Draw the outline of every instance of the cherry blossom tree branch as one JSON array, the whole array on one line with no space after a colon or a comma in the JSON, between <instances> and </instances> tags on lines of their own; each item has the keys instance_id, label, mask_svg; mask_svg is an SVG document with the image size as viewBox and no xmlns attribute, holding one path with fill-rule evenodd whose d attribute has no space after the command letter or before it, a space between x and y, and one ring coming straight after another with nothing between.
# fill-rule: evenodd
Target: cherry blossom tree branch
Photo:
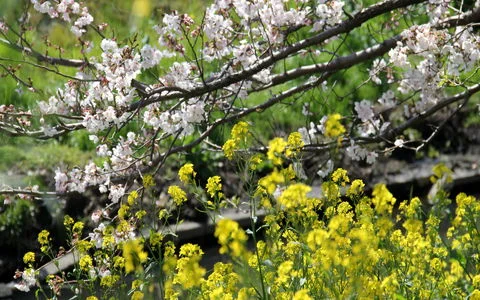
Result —
<instances>
[{"instance_id":1,"label":"cherry blossom tree branch","mask_svg":"<svg viewBox=\"0 0 480 300\"><path fill-rule=\"evenodd\" d=\"M0 61L4 61L16 63L27 64L32 66L58 75L62 77L77 81L91 82L94 81L101 81L98 79L87 79L79 78L65 74L57 70L48 67L43 65L38 64L23 60L16 60L8 58L2 57L0 57Z\"/></svg>"},{"instance_id":2,"label":"cherry blossom tree branch","mask_svg":"<svg viewBox=\"0 0 480 300\"><path fill-rule=\"evenodd\" d=\"M47 192L33 191L28 189L24 189L18 188L16 189L8 189L0 190L0 195L11 195L9 196L18 195L25 195L31 197L38 198L42 198L46 196L61 196L62 194L55 192Z\"/></svg>"},{"instance_id":3,"label":"cherry blossom tree branch","mask_svg":"<svg viewBox=\"0 0 480 300\"><path fill-rule=\"evenodd\" d=\"M68 67L84 67L92 65L87 61L75 59L68 59L44 55L38 52L31 48L13 43L5 39L0 38L0 43L12 49L28 55L34 58L38 61L47 63L53 65L60 65Z\"/></svg>"},{"instance_id":4,"label":"cherry blossom tree branch","mask_svg":"<svg viewBox=\"0 0 480 300\"><path fill-rule=\"evenodd\" d=\"M268 68L277 62L291 55L309 47L320 44L328 39L350 31L360 26L367 21L373 18L392 10L423 2L426 0L387 0L367 8L356 14L350 19L344 21L337 25L318 34L298 42L274 52L270 55L260 60L250 67L243 70L226 76L222 78L215 79L200 87L192 90L186 94L181 92L174 92L168 93L163 96L161 92L153 88L146 98L131 104L129 110L131 111L148 105L156 102L169 100L184 97L197 97L210 92L221 89L230 85L247 79L264 69Z\"/></svg>"},{"instance_id":5,"label":"cherry blossom tree branch","mask_svg":"<svg viewBox=\"0 0 480 300\"><path fill-rule=\"evenodd\" d=\"M452 104L463 100L467 100L475 94L480 91L480 84L476 84L470 87L469 87L463 92L457 94L451 97L448 97L440 101L435 105L431 107L424 112L413 117L396 127L389 130L382 135L378 137L373 139L372 142L377 142L384 138L390 139L404 131L406 129L414 126L420 122L431 116L440 110Z\"/></svg>"},{"instance_id":6,"label":"cherry blossom tree branch","mask_svg":"<svg viewBox=\"0 0 480 300\"><path fill-rule=\"evenodd\" d=\"M476 93L477 86L468 87L471 83L462 79L467 89L462 98L448 97L447 89L434 79L434 74L452 68L467 73L475 63L475 55L463 67L447 66L448 62L432 59L440 56L439 48L457 39L480 19L479 8L450 18L437 18L433 21L425 19L414 25L406 25L405 32L392 36L382 34L377 44L366 43L360 48L349 45L349 37L356 34L358 28L377 17L422 3L428 8L432 5L425 0L386 0L351 15L344 13L319 27L315 23L321 15L308 9L310 16L301 15L300 23L282 23L277 30L290 37L278 40L272 35L272 24L258 11L245 19L249 27L237 20L233 25L225 25L229 40L221 45L207 33L210 17L205 14L200 26L193 29L193 20L186 15L171 15L171 23L165 22L165 28L156 29L160 36L159 43L166 51L147 45L139 51L135 42L130 46L121 46L114 40L104 39L99 47L103 50L100 59L95 58L95 69L90 69L93 81L82 81L70 76L68 83L46 102L40 103L40 109L44 116L67 113L83 121L64 124L61 116L55 119L58 124L54 126L45 125L39 130L29 129L10 112L1 114L0 130L12 136L22 135L44 139L60 136L70 131L84 129L90 132L100 156L106 156L113 166L99 167L92 163L85 171L76 171L70 175L60 173L56 175L57 187L63 192L77 185L83 190L89 182L70 182L91 173L102 178L93 182L106 182L105 190L114 189L110 194L120 194L129 186L120 184L152 170L158 171L169 156L187 151L203 142L220 126L260 112L315 88L335 73L375 60L364 83L389 84L400 91L391 95L402 94L408 99L410 112L400 117L405 121L395 128L388 128L383 120L384 112L374 113L368 100L354 103L356 115L343 117L342 122L349 123L349 131L340 141L322 136L318 143L305 146L304 152L313 152L337 147L344 148L354 143L361 145L385 142L389 144L399 134L441 109ZM174 55L178 58L154 86L136 80L144 70L160 64L161 59ZM59 61L36 52L26 43L27 47L11 43L12 47L48 64L81 67L89 66L90 62L73 60ZM320 49L319 63L292 67L288 59L302 59L302 55L324 45L335 46L335 50ZM248 95L271 89L271 95L259 104L249 100ZM134 122L137 117L143 133L128 132L129 136L122 136L128 122ZM212 13L220 19L240 13L232 6L225 11ZM458 45L444 50L457 54L467 51ZM458 26L468 26L454 34L447 29ZM221 47L229 47L227 54L216 56ZM387 83L379 79L382 73L390 72ZM451 77L446 72L444 80L460 80L456 74ZM432 105L426 101L433 97L444 97ZM356 127L361 125L372 129L366 134ZM415 78L423 79L426 87L418 87ZM404 104L406 100L394 103L394 110ZM213 53L209 54L202 49L197 49L199 44ZM471 47L473 38L465 42L465 47ZM295 81L296 86L278 86ZM253 34L251 24L255 24L257 33ZM191 128L203 128L198 134ZM331 42L333 38L342 38L339 42ZM45 67L49 71L62 75L53 69ZM329 92L339 98L333 88ZM438 51L429 57L428 51ZM310 57L315 63L316 59L312 53ZM410 55L418 59L407 60ZM184 135L194 138L185 140ZM257 151L266 151L264 146ZM113 136L113 143L107 140Z\"/></svg>"},{"instance_id":7,"label":"cherry blossom tree branch","mask_svg":"<svg viewBox=\"0 0 480 300\"><path fill-rule=\"evenodd\" d=\"M37 139L44 140L55 138L63 135L69 132L86 128L81 123L61 124L54 126L50 128L50 134L46 134L46 132L44 129L31 131L22 126L9 123L9 122L0 121L0 131L12 137L24 136Z\"/></svg>"},{"instance_id":8,"label":"cherry blossom tree branch","mask_svg":"<svg viewBox=\"0 0 480 300\"><path fill-rule=\"evenodd\" d=\"M354 140L356 144L362 145L375 144L379 142L388 141L394 143L390 141L403 132L403 131L416 125L433 115L440 110L452 104L463 100L465 102L476 93L480 92L480 84L476 84L463 92L441 100L437 104L426 111L413 117L396 127L392 128L381 134L376 136L367 138L359 137L351 139L349 138L343 138L340 142L334 141L318 144L313 144L305 145L301 150L305 152L319 152L338 147L344 148L350 145L350 141ZM464 103L460 106L463 107Z\"/></svg>"}]
</instances>

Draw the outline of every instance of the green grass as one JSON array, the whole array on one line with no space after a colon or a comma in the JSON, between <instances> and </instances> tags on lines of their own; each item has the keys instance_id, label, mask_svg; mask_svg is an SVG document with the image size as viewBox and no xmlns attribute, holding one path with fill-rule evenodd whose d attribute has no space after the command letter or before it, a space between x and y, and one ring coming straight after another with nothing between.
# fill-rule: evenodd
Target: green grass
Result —
<instances>
[{"instance_id":1,"label":"green grass","mask_svg":"<svg viewBox=\"0 0 480 300\"><path fill-rule=\"evenodd\" d=\"M93 153L82 151L76 148L54 142L48 142L50 143L38 144L31 144L29 143L17 145L6 145L0 146L0 157L2 157L2 161L0 165L0 171L8 171L13 170L17 173L25 173L32 169L41 170L45 169L50 170L59 165L63 165L71 167L83 165L93 158Z\"/></svg>"}]
</instances>

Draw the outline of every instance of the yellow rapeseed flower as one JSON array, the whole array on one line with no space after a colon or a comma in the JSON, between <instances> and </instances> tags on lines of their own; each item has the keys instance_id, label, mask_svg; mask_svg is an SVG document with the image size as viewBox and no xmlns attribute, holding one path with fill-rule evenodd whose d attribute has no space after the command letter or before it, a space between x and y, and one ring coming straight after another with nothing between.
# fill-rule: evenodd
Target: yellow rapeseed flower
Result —
<instances>
[{"instance_id":1,"label":"yellow rapeseed flower","mask_svg":"<svg viewBox=\"0 0 480 300\"><path fill-rule=\"evenodd\" d=\"M286 156L290 158L295 157L304 145L304 143L301 134L298 132L292 132L288 137L287 141L287 145Z\"/></svg>"},{"instance_id":2,"label":"yellow rapeseed flower","mask_svg":"<svg viewBox=\"0 0 480 300\"><path fill-rule=\"evenodd\" d=\"M226 158L230 160L232 160L234 155L234 153L238 148L238 141L234 139L228 139L224 144L222 147L222 149Z\"/></svg>"},{"instance_id":3,"label":"yellow rapeseed flower","mask_svg":"<svg viewBox=\"0 0 480 300\"><path fill-rule=\"evenodd\" d=\"M215 289L219 286L225 287L224 293L235 293L238 289L237 285L239 282L239 275L233 271L233 265L230 263L226 264L226 263L219 262L214 265L214 270L202 284L202 292L207 293Z\"/></svg>"},{"instance_id":4,"label":"yellow rapeseed flower","mask_svg":"<svg viewBox=\"0 0 480 300\"><path fill-rule=\"evenodd\" d=\"M277 187L277 185L281 184L285 182L285 179L282 173L280 172L275 168L273 172L272 172L268 175L262 178L258 181L258 185L266 190L267 193L272 194L273 194Z\"/></svg>"},{"instance_id":5,"label":"yellow rapeseed flower","mask_svg":"<svg viewBox=\"0 0 480 300\"><path fill-rule=\"evenodd\" d=\"M374 187L372 194L373 196L372 201L373 205L374 203L375 209L379 215L391 214L393 209L393 205L395 204L396 200L391 193L390 193L385 184L379 184Z\"/></svg>"},{"instance_id":6,"label":"yellow rapeseed flower","mask_svg":"<svg viewBox=\"0 0 480 300\"><path fill-rule=\"evenodd\" d=\"M308 200L307 195L311 190L311 187L303 184L293 184L288 186L286 190L282 192L282 193L278 199L278 201L281 205L287 209L292 209L300 207L307 207L310 201Z\"/></svg>"},{"instance_id":7,"label":"yellow rapeseed flower","mask_svg":"<svg viewBox=\"0 0 480 300\"><path fill-rule=\"evenodd\" d=\"M340 196L340 189L338 185L331 181L327 181L321 184L323 196L326 198L327 203L332 204L331 208L332 207L336 204Z\"/></svg>"},{"instance_id":8,"label":"yellow rapeseed flower","mask_svg":"<svg viewBox=\"0 0 480 300\"><path fill-rule=\"evenodd\" d=\"M446 178L446 182L448 183L452 182L453 179L452 174L453 174L452 170L442 163L440 163L435 165L432 169L433 174L430 178L430 182L434 183L441 178L445 176Z\"/></svg>"},{"instance_id":9,"label":"yellow rapeseed flower","mask_svg":"<svg viewBox=\"0 0 480 300\"><path fill-rule=\"evenodd\" d=\"M85 253L94 246L92 241L84 240L77 240L74 245L75 245L75 248L81 253Z\"/></svg>"},{"instance_id":10,"label":"yellow rapeseed flower","mask_svg":"<svg viewBox=\"0 0 480 300\"><path fill-rule=\"evenodd\" d=\"M74 223L75 222L73 218L68 215L65 215L64 218L64 225L66 228L70 228Z\"/></svg>"},{"instance_id":11,"label":"yellow rapeseed flower","mask_svg":"<svg viewBox=\"0 0 480 300\"><path fill-rule=\"evenodd\" d=\"M474 276L472 280L473 286L475 288L480 288L480 274L478 274Z\"/></svg>"},{"instance_id":12,"label":"yellow rapeseed flower","mask_svg":"<svg viewBox=\"0 0 480 300\"><path fill-rule=\"evenodd\" d=\"M106 234L103 236L102 247L102 248L107 249L105 248L114 247L115 245L115 237L111 234Z\"/></svg>"},{"instance_id":13,"label":"yellow rapeseed flower","mask_svg":"<svg viewBox=\"0 0 480 300\"><path fill-rule=\"evenodd\" d=\"M168 188L168 194L172 197L174 201L177 206L181 206L183 203L187 201L187 199L186 192L182 190L179 186L173 185Z\"/></svg>"},{"instance_id":14,"label":"yellow rapeseed flower","mask_svg":"<svg viewBox=\"0 0 480 300\"><path fill-rule=\"evenodd\" d=\"M75 234L76 233L80 235L81 234L84 227L84 223L80 221L77 221L73 226L72 230Z\"/></svg>"},{"instance_id":15,"label":"yellow rapeseed flower","mask_svg":"<svg viewBox=\"0 0 480 300\"><path fill-rule=\"evenodd\" d=\"M190 182L195 178L196 174L193 167L194 167L192 163L186 163L185 165L180 168L178 174L179 178L184 184L188 184Z\"/></svg>"},{"instance_id":16,"label":"yellow rapeseed flower","mask_svg":"<svg viewBox=\"0 0 480 300\"><path fill-rule=\"evenodd\" d=\"M158 232L154 232L152 231L151 230L149 239L151 246L155 247L159 245L162 241L164 237L162 233Z\"/></svg>"},{"instance_id":17,"label":"yellow rapeseed flower","mask_svg":"<svg viewBox=\"0 0 480 300\"><path fill-rule=\"evenodd\" d=\"M140 220L148 213L144 210L140 210L135 213L135 217L139 220Z\"/></svg>"},{"instance_id":18,"label":"yellow rapeseed flower","mask_svg":"<svg viewBox=\"0 0 480 300\"><path fill-rule=\"evenodd\" d=\"M221 246L219 251L221 254L230 253L233 257L237 257L241 256L246 253L245 244L248 238L245 232L240 227L238 223L234 221L227 219L221 219L217 224L214 235L218 238L218 241Z\"/></svg>"},{"instance_id":19,"label":"yellow rapeseed flower","mask_svg":"<svg viewBox=\"0 0 480 300\"><path fill-rule=\"evenodd\" d=\"M340 121L342 117L340 114L336 113L334 114L329 115L325 123L325 136L332 138L338 137L339 136L346 132L346 128L342 125Z\"/></svg>"},{"instance_id":20,"label":"yellow rapeseed flower","mask_svg":"<svg viewBox=\"0 0 480 300\"><path fill-rule=\"evenodd\" d=\"M267 154L267 158L272 161L273 165L281 165L283 162L282 157L281 157L284 151L287 146L287 142L282 138L273 138L269 143Z\"/></svg>"},{"instance_id":21,"label":"yellow rapeseed flower","mask_svg":"<svg viewBox=\"0 0 480 300\"><path fill-rule=\"evenodd\" d=\"M80 258L79 263L80 269L87 272L88 271L92 268L93 264L93 263L92 259L90 255L85 255Z\"/></svg>"},{"instance_id":22,"label":"yellow rapeseed flower","mask_svg":"<svg viewBox=\"0 0 480 300\"><path fill-rule=\"evenodd\" d=\"M240 122L234 125L231 131L231 138L226 141L223 146L222 149L225 155L229 160L233 159L234 153L239 148L241 141L245 142L248 136L248 123L244 122L245 121L240 121Z\"/></svg>"},{"instance_id":23,"label":"yellow rapeseed flower","mask_svg":"<svg viewBox=\"0 0 480 300\"><path fill-rule=\"evenodd\" d=\"M291 261L283 261L279 266L277 272L277 278L275 279L275 283L279 285L282 285L288 283L288 281L293 279L291 275L291 273L293 266L293 262Z\"/></svg>"},{"instance_id":24,"label":"yellow rapeseed flower","mask_svg":"<svg viewBox=\"0 0 480 300\"><path fill-rule=\"evenodd\" d=\"M161 209L159 212L158 216L160 220L165 219L165 220L168 219L169 215L170 217L170 213L165 209Z\"/></svg>"},{"instance_id":25,"label":"yellow rapeseed flower","mask_svg":"<svg viewBox=\"0 0 480 300\"><path fill-rule=\"evenodd\" d=\"M294 295L292 300L313 300L313 298L309 296L308 291L307 289L302 289L298 291L294 294Z\"/></svg>"},{"instance_id":26,"label":"yellow rapeseed flower","mask_svg":"<svg viewBox=\"0 0 480 300\"><path fill-rule=\"evenodd\" d=\"M472 300L480 300L480 290L478 289L476 289L470 294L469 299Z\"/></svg>"},{"instance_id":27,"label":"yellow rapeseed flower","mask_svg":"<svg viewBox=\"0 0 480 300\"><path fill-rule=\"evenodd\" d=\"M216 193L221 191L222 188L221 179L219 176L214 176L209 178L208 178L206 186L207 192L212 198L216 195Z\"/></svg>"},{"instance_id":28,"label":"yellow rapeseed flower","mask_svg":"<svg viewBox=\"0 0 480 300\"><path fill-rule=\"evenodd\" d=\"M254 299L257 294L254 288L252 287L248 288L246 287L242 287L238 292L238 296L237 300L245 300Z\"/></svg>"},{"instance_id":29,"label":"yellow rapeseed flower","mask_svg":"<svg viewBox=\"0 0 480 300\"><path fill-rule=\"evenodd\" d=\"M143 251L143 247L141 244L139 238L134 240L129 240L123 244L123 256L125 260L125 271L127 274L133 272L133 271L138 272L143 270L142 264L147 261L148 255L147 253Z\"/></svg>"},{"instance_id":30,"label":"yellow rapeseed flower","mask_svg":"<svg viewBox=\"0 0 480 300\"><path fill-rule=\"evenodd\" d=\"M125 219L128 215L129 209L130 211L130 206L126 204L121 204L121 205L117 213L118 217L121 219Z\"/></svg>"},{"instance_id":31,"label":"yellow rapeseed flower","mask_svg":"<svg viewBox=\"0 0 480 300\"><path fill-rule=\"evenodd\" d=\"M421 214L421 202L419 198L415 197L411 199L409 204L405 201L400 204L399 209L401 211L404 213L405 217L409 218L413 218L417 217L417 215Z\"/></svg>"},{"instance_id":32,"label":"yellow rapeseed flower","mask_svg":"<svg viewBox=\"0 0 480 300\"><path fill-rule=\"evenodd\" d=\"M131 289L133 290L138 288L142 288L140 287L142 286L144 282L142 280L136 279L138 280L133 280L132 282Z\"/></svg>"},{"instance_id":33,"label":"yellow rapeseed flower","mask_svg":"<svg viewBox=\"0 0 480 300\"><path fill-rule=\"evenodd\" d=\"M153 186L155 184L154 181L153 176L149 174L143 176L143 187L146 188Z\"/></svg>"},{"instance_id":34,"label":"yellow rapeseed flower","mask_svg":"<svg viewBox=\"0 0 480 300\"><path fill-rule=\"evenodd\" d=\"M256 170L261 162L263 161L262 156L261 154L256 154L252 156L249 161L249 169L252 170Z\"/></svg>"},{"instance_id":35,"label":"yellow rapeseed flower","mask_svg":"<svg viewBox=\"0 0 480 300\"><path fill-rule=\"evenodd\" d=\"M120 256L114 256L113 260L114 264L114 268L119 269L123 269L125 265L125 258Z\"/></svg>"},{"instance_id":36,"label":"yellow rapeseed flower","mask_svg":"<svg viewBox=\"0 0 480 300\"><path fill-rule=\"evenodd\" d=\"M42 246L48 244L50 240L49 235L51 234L46 230L42 230L38 235L38 241Z\"/></svg>"},{"instance_id":37,"label":"yellow rapeseed flower","mask_svg":"<svg viewBox=\"0 0 480 300\"><path fill-rule=\"evenodd\" d=\"M345 182L346 183L350 182L350 180L345 169L341 168L337 168L331 175L332 181L343 186L345 186Z\"/></svg>"},{"instance_id":38,"label":"yellow rapeseed flower","mask_svg":"<svg viewBox=\"0 0 480 300\"><path fill-rule=\"evenodd\" d=\"M199 263L203 254L203 252L199 246L189 243L184 245L180 249L180 257L177 262L176 267L177 272L173 279L173 284L181 284L183 288L188 289L201 284L206 271Z\"/></svg>"},{"instance_id":39,"label":"yellow rapeseed flower","mask_svg":"<svg viewBox=\"0 0 480 300\"><path fill-rule=\"evenodd\" d=\"M129 193L127 200L127 202L131 207L134 203L135 205L135 202L138 197L138 192L135 190L133 190L133 191Z\"/></svg>"},{"instance_id":40,"label":"yellow rapeseed flower","mask_svg":"<svg viewBox=\"0 0 480 300\"><path fill-rule=\"evenodd\" d=\"M107 275L103 277L102 277L100 282L100 286L105 287L111 287L121 278L117 275Z\"/></svg>"},{"instance_id":41,"label":"yellow rapeseed flower","mask_svg":"<svg viewBox=\"0 0 480 300\"><path fill-rule=\"evenodd\" d=\"M166 274L170 274L174 271L176 264L177 258L175 254L175 245L172 241L168 241L165 243L164 254L164 262L162 268L162 269Z\"/></svg>"},{"instance_id":42,"label":"yellow rapeseed flower","mask_svg":"<svg viewBox=\"0 0 480 300\"><path fill-rule=\"evenodd\" d=\"M194 244L188 243L181 246L180 251L179 253L181 257L190 257L199 256L201 257L204 253L200 247L201 246Z\"/></svg>"},{"instance_id":43,"label":"yellow rapeseed flower","mask_svg":"<svg viewBox=\"0 0 480 300\"><path fill-rule=\"evenodd\" d=\"M348 197L351 197L359 195L363 192L363 187L364 189L365 185L361 179L355 179L350 186L347 191L346 194Z\"/></svg>"},{"instance_id":44,"label":"yellow rapeseed flower","mask_svg":"<svg viewBox=\"0 0 480 300\"><path fill-rule=\"evenodd\" d=\"M245 121L241 121L234 125L231 131L231 135L233 139L242 140L246 139L246 138L248 134L248 129L249 125Z\"/></svg>"},{"instance_id":45,"label":"yellow rapeseed flower","mask_svg":"<svg viewBox=\"0 0 480 300\"><path fill-rule=\"evenodd\" d=\"M35 262L35 253L30 251L30 252L25 253L24 257L23 255L23 260L25 264L27 264Z\"/></svg>"},{"instance_id":46,"label":"yellow rapeseed flower","mask_svg":"<svg viewBox=\"0 0 480 300\"><path fill-rule=\"evenodd\" d=\"M144 296L144 294L140 291L136 291L132 294L131 299L132 300L143 300Z\"/></svg>"}]
</instances>

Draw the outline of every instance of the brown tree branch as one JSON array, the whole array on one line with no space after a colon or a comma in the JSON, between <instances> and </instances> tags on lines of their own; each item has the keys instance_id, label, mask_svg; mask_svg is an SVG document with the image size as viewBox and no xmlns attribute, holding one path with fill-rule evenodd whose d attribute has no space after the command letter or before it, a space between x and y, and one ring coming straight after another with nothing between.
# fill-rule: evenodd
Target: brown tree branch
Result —
<instances>
[{"instance_id":1,"label":"brown tree branch","mask_svg":"<svg viewBox=\"0 0 480 300\"><path fill-rule=\"evenodd\" d=\"M232 84L244 81L262 70L271 66L277 62L301 50L311 46L320 44L328 39L341 34L346 33L360 26L367 21L373 18L396 9L424 2L425 0L387 0L380 3L373 5L341 23L315 35L283 48L260 60L250 67L222 78L214 79L206 84L185 93L181 92L172 92L163 96L155 89L150 92L147 97L137 102L131 104L129 110L132 111L156 102L164 101L181 98L190 98L197 97L210 92L224 88Z\"/></svg>"},{"instance_id":2,"label":"brown tree branch","mask_svg":"<svg viewBox=\"0 0 480 300\"><path fill-rule=\"evenodd\" d=\"M14 50L19 51L35 58L40 62L45 62L52 65L60 65L70 67L79 67L92 66L88 61L73 59L67 59L55 57L44 55L38 52L33 49L16 44L13 43L5 39L0 38L0 43L1 43Z\"/></svg>"}]
</instances>

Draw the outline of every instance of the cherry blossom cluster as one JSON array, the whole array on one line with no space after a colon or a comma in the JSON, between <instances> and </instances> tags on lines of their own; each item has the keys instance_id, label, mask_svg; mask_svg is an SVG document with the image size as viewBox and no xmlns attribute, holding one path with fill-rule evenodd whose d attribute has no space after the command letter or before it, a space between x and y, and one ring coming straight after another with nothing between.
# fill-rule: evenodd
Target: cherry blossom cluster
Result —
<instances>
[{"instance_id":1,"label":"cherry blossom cluster","mask_svg":"<svg viewBox=\"0 0 480 300\"><path fill-rule=\"evenodd\" d=\"M101 143L97 146L97 155L101 157L108 157L109 159L100 167L92 162L88 163L83 169L78 168L74 168L67 172L57 169L55 173L56 191L60 193L70 192L74 191L82 193L90 186L98 186L100 193L109 193L108 197L113 203L117 203L125 193L125 187L121 184L116 184L111 182L112 177L120 175L127 175L134 172L133 166L139 167L139 163L134 157L135 152L134 148L142 140L135 133L129 132L126 139L122 138L110 148L107 144ZM89 138L95 142L99 143L98 137L93 135Z\"/></svg>"},{"instance_id":2,"label":"cherry blossom cluster","mask_svg":"<svg viewBox=\"0 0 480 300\"><path fill-rule=\"evenodd\" d=\"M429 24L424 25L415 26L402 33L403 40L393 49L389 52L390 62L396 67L402 68L403 70L399 86L399 91L403 94L407 94L413 92L420 92L420 101L415 102L415 109L414 113L421 113L437 103L438 99L445 95L442 80L451 78L453 82L462 73L466 73L472 70L478 64L480 57L480 39L478 35L472 34L472 28L468 27L457 27L455 33L451 34L446 30L438 30L434 28ZM416 57L417 61L415 63L408 57Z\"/></svg>"},{"instance_id":3,"label":"cherry blossom cluster","mask_svg":"<svg viewBox=\"0 0 480 300\"><path fill-rule=\"evenodd\" d=\"M249 100L250 95L273 86L281 87L293 73L304 79L298 86L284 92L301 93L322 84L321 94L329 94L328 81L321 79L330 64L356 59L362 55L354 54L342 57L335 53L328 59L329 43L339 38L343 29L352 26L346 33L361 25L363 18L370 18L369 14L361 15L366 10L382 9L382 3L367 8L337 0L293 1L273 0L217 0L206 8L203 18L195 20L187 14L167 13L154 28L156 34L153 43L120 45L117 40L104 37L99 46L103 53L98 57L90 57L75 76L46 101L40 101L41 129L46 137L61 134L62 127L51 125L51 118L74 116L80 121L78 125L86 129L97 148L97 155L106 158L102 167L89 162L84 168L56 171L56 190L61 193L72 191L82 192L91 185L95 185L116 204L129 188L113 179L117 176L127 176L151 165L160 155L160 141L198 135L198 131L234 114L239 117L269 107L268 100L256 110ZM479 37L470 27L445 28L442 22L454 12L448 0L432 0L422 6L428 10L429 22L412 26L394 38L395 42L381 54L370 57L372 63L368 73L370 81L380 86L389 86L378 99L354 99L351 116L317 116L304 107L305 115L310 118L307 127L298 129L306 145L342 145L351 159L374 163L378 155L375 149L357 141L386 135L393 125L401 123L426 111L447 95L442 86L445 81L457 82L459 75L475 71L480 56ZM36 10L72 24L72 31L80 36L93 20L87 8L72 0L52 1L31 0ZM140 74L155 67L160 75L156 81L135 86ZM296 57L302 59L308 56L316 62L312 65L288 69L289 58ZM121 129L133 119L137 120L140 132L121 135ZM386 119L381 113L388 109L396 109L402 105L403 112ZM386 0L386 4L410 6L414 2ZM272 103L281 97L283 92L272 97ZM360 15L358 24L354 24L356 12ZM405 143L398 141L390 142L399 147ZM410 101L400 101L409 97Z\"/></svg>"},{"instance_id":4,"label":"cherry blossom cluster","mask_svg":"<svg viewBox=\"0 0 480 300\"><path fill-rule=\"evenodd\" d=\"M94 19L89 12L87 7L82 5L74 0L63 0L59 1L41 0L31 0L31 2L34 6L34 9L43 14L48 14L52 18L59 18L67 22L72 24L70 28L73 34L77 37L81 37L86 31L86 27L92 23Z\"/></svg>"},{"instance_id":5,"label":"cherry blossom cluster","mask_svg":"<svg viewBox=\"0 0 480 300\"><path fill-rule=\"evenodd\" d=\"M39 103L40 111L44 114L55 114L66 115L80 111L83 116L83 125L90 132L94 133L107 128L112 125L119 125L126 121L127 117L126 109L135 97L135 89L131 87L131 82L141 71L141 56L128 46L119 47L115 41L104 39L101 44L102 53L100 61L94 64L98 79L84 82L68 81L63 89L59 89L56 96L51 96L47 103L45 100ZM91 76L84 74L76 74L81 78L89 79ZM94 57L91 61L95 61Z\"/></svg>"}]
</instances>

